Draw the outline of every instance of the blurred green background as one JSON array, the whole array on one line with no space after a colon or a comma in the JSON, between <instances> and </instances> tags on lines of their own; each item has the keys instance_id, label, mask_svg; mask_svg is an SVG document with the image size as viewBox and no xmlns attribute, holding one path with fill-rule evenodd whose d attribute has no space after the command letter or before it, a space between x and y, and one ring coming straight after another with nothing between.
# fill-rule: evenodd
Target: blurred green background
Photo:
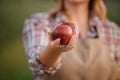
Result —
<instances>
[{"instance_id":1,"label":"blurred green background","mask_svg":"<svg viewBox=\"0 0 120 80\"><path fill-rule=\"evenodd\" d=\"M46 11L50 10L53 6L54 8L54 0L0 0L0 80L32 80L32 76L30 70L29 71L27 60L24 52L22 38L22 30L25 19L31 15L32 14L37 12ZM119 4L120 6L120 0L107 0L106 3L108 11L108 15L109 19L113 20L115 22L120 25L120 9Z\"/></svg>"}]
</instances>

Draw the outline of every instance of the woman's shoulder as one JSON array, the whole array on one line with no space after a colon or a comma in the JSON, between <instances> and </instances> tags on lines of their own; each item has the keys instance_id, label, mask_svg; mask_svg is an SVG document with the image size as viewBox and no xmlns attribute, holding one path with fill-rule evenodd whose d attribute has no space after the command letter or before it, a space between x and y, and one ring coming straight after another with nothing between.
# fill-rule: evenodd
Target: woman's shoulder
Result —
<instances>
[{"instance_id":1,"label":"woman's shoulder","mask_svg":"<svg viewBox=\"0 0 120 80\"><path fill-rule=\"evenodd\" d=\"M120 26L116 23L113 21L109 20L107 21L108 25L110 25L117 28L120 28Z\"/></svg>"},{"instance_id":2,"label":"woman's shoulder","mask_svg":"<svg viewBox=\"0 0 120 80\"><path fill-rule=\"evenodd\" d=\"M42 27L45 25L49 25L50 23L50 13L48 12L37 12L39 13L35 13L29 16L25 21L24 25L27 26L25 25L30 25L31 24L35 26L38 25Z\"/></svg>"},{"instance_id":3,"label":"woman's shoulder","mask_svg":"<svg viewBox=\"0 0 120 80\"><path fill-rule=\"evenodd\" d=\"M120 26L116 23L110 20L105 21L107 22L102 23L101 29L104 35L104 37L109 38L111 40L118 41L119 40L120 42L120 37L119 39L120 33Z\"/></svg>"},{"instance_id":4,"label":"woman's shoulder","mask_svg":"<svg viewBox=\"0 0 120 80\"><path fill-rule=\"evenodd\" d=\"M120 45L120 26L116 23L110 20L107 20L107 22L103 24L103 26L102 30L107 40L109 39L110 43L111 42L119 43Z\"/></svg>"},{"instance_id":5,"label":"woman's shoulder","mask_svg":"<svg viewBox=\"0 0 120 80\"><path fill-rule=\"evenodd\" d=\"M120 36L120 26L116 23L110 20L108 20L106 24L104 26L110 30L112 31L110 32L115 32L116 30L117 34L118 32Z\"/></svg>"},{"instance_id":6,"label":"woman's shoulder","mask_svg":"<svg viewBox=\"0 0 120 80\"><path fill-rule=\"evenodd\" d=\"M42 20L40 21L44 20L48 20L50 17L50 13L48 12L37 12L39 13L35 13L30 16L29 19Z\"/></svg>"}]
</instances>

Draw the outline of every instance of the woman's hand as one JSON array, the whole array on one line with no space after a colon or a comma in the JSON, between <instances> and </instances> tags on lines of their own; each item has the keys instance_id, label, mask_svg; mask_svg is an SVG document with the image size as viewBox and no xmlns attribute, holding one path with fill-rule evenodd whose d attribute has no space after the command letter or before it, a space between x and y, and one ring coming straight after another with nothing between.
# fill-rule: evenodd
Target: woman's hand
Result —
<instances>
[{"instance_id":1,"label":"woman's hand","mask_svg":"<svg viewBox=\"0 0 120 80\"><path fill-rule=\"evenodd\" d=\"M74 31L73 29L73 34L70 40L69 39L69 43L66 45L60 45L60 38L56 39L57 40L52 40L51 32L49 32L50 45L48 46L52 47L52 48L60 53L72 50L75 46L76 43L78 39L79 34L79 30L78 26L75 26Z\"/></svg>"},{"instance_id":2,"label":"woman's hand","mask_svg":"<svg viewBox=\"0 0 120 80\"><path fill-rule=\"evenodd\" d=\"M52 40L51 32L47 33L49 34L49 41L50 39L48 46L46 46L46 47L42 52L41 50L40 57L40 61L44 64L49 66L54 67L57 65L59 65L57 64L61 61L62 55L62 53L68 51L72 50L75 46L77 42L79 34L79 30L77 25L76 28L73 29L73 34L70 40L69 39L69 43L66 45L60 45L60 38L56 39L57 40Z\"/></svg>"}]
</instances>

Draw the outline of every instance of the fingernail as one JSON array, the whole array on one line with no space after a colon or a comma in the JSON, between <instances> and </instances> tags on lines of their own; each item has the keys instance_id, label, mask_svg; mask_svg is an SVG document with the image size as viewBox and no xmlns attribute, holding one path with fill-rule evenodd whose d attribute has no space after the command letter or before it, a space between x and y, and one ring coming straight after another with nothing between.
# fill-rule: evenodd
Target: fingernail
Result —
<instances>
[{"instance_id":1,"label":"fingernail","mask_svg":"<svg viewBox=\"0 0 120 80\"><path fill-rule=\"evenodd\" d=\"M59 44L60 42L60 38L59 38L54 41Z\"/></svg>"},{"instance_id":2,"label":"fingernail","mask_svg":"<svg viewBox=\"0 0 120 80\"><path fill-rule=\"evenodd\" d=\"M73 41L75 37L74 34L71 39L71 41Z\"/></svg>"},{"instance_id":3,"label":"fingernail","mask_svg":"<svg viewBox=\"0 0 120 80\"><path fill-rule=\"evenodd\" d=\"M53 34L51 33L53 32L48 32L49 35Z\"/></svg>"},{"instance_id":4,"label":"fingernail","mask_svg":"<svg viewBox=\"0 0 120 80\"><path fill-rule=\"evenodd\" d=\"M73 32L74 33L76 33L79 29L77 25L76 26Z\"/></svg>"}]
</instances>

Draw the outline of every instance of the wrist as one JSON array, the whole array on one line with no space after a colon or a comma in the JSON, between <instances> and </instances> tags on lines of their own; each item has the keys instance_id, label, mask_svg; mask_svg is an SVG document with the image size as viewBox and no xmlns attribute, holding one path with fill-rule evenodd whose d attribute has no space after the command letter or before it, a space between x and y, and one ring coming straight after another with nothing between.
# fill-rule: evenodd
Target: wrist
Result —
<instances>
[{"instance_id":1,"label":"wrist","mask_svg":"<svg viewBox=\"0 0 120 80\"><path fill-rule=\"evenodd\" d=\"M48 66L55 67L61 60L62 55L61 52L57 51L57 50L50 46L46 46L45 50L40 54L40 58L42 63Z\"/></svg>"}]
</instances>

